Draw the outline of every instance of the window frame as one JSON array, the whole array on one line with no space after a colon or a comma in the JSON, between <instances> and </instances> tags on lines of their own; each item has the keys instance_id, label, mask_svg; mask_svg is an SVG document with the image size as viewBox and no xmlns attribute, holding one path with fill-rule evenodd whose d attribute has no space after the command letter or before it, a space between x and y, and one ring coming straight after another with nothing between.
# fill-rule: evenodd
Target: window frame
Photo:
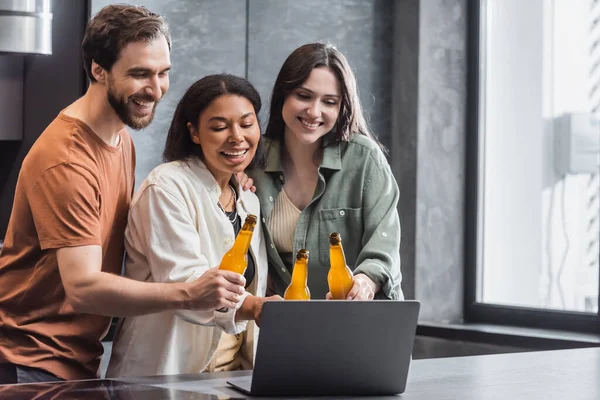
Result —
<instances>
[{"instance_id":1,"label":"window frame","mask_svg":"<svg viewBox=\"0 0 600 400\"><path fill-rule=\"evenodd\" d=\"M480 141L480 110L482 106L480 95L480 46L482 34L482 2L487 0L468 0L467 40L467 93L465 187L465 236L464 245L465 263L464 286L464 321L471 323L484 323L591 333L600 333L600 292L598 297L599 301L598 313L592 314L574 311L565 311L483 303L477 302L479 252L479 227L484 217L479 213L480 199ZM600 284L600 270L597 278Z\"/></svg>"}]
</instances>

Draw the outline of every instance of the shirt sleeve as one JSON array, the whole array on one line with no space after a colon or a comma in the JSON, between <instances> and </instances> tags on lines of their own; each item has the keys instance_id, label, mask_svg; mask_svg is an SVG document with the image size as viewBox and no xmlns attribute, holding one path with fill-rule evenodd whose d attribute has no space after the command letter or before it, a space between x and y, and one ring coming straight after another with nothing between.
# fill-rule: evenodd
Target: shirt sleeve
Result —
<instances>
[{"instance_id":1,"label":"shirt sleeve","mask_svg":"<svg viewBox=\"0 0 600 400\"><path fill-rule=\"evenodd\" d=\"M196 229L188 208L178 196L154 184L146 187L138 200L132 207L130 211L126 236L127 250L142 254L146 257L150 271L155 282L171 283L176 282L188 282L198 279L210 268L215 266L209 264L207 258L202 254L201 245L202 241ZM235 322L235 314L247 296L247 291L238 303L235 309L231 309L226 312L191 310L176 310L176 314L188 322L202 325L217 326L228 333L238 333L244 331L247 323L243 321Z\"/></svg>"},{"instance_id":2,"label":"shirt sleeve","mask_svg":"<svg viewBox=\"0 0 600 400\"><path fill-rule=\"evenodd\" d=\"M97 178L89 170L73 164L65 163L49 169L43 173L27 193L28 200L42 250L57 248L102 244L100 216L100 192Z\"/></svg>"},{"instance_id":3,"label":"shirt sleeve","mask_svg":"<svg viewBox=\"0 0 600 400\"><path fill-rule=\"evenodd\" d=\"M394 300L400 300L404 298L401 288L400 251L401 228L397 207L399 196L399 189L388 164L382 154L379 161L374 156L371 160L370 175L363 189L364 231L362 241L364 246L358 256L354 273L363 273L375 282L381 284L381 292L375 298L388 298Z\"/></svg>"}]
</instances>

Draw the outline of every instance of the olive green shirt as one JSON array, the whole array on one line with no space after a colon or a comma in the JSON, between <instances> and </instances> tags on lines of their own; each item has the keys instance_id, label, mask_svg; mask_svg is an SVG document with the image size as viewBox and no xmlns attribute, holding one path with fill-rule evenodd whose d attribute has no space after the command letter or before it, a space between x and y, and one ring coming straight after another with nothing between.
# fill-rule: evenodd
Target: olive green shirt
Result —
<instances>
[{"instance_id":1,"label":"olive green shirt","mask_svg":"<svg viewBox=\"0 0 600 400\"><path fill-rule=\"evenodd\" d=\"M324 138L325 147L321 164L318 171L319 177L312 200L301 213L295 231L293 253L279 254L267 229L266 219L271 213L276 199L283 187L285 180L280 155L280 142L264 138L266 155L266 166L264 170L254 169L248 173L254 180L261 206L262 222L266 240L269 263L269 275L276 292L282 296L290 282L294 255L301 247L309 250L308 283L312 299L323 299L328 291L327 275L329 270L329 233L340 232L347 263L354 273L362 273L381 285L381 290L375 298L402 299L399 249L401 233L397 205L399 197L399 189L384 154L375 142L363 135L354 135L349 142L340 142L329 139L329 135Z\"/></svg>"}]
</instances>

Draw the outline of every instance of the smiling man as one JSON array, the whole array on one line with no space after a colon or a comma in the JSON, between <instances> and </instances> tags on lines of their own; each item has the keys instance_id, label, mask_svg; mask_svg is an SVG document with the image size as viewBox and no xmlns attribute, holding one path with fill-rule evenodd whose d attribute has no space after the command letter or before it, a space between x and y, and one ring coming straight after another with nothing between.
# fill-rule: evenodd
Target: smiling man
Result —
<instances>
[{"instance_id":1,"label":"smiling man","mask_svg":"<svg viewBox=\"0 0 600 400\"><path fill-rule=\"evenodd\" d=\"M170 52L171 43L168 28L162 18L143 7L123 5L110 5L101 10L88 24L82 45L84 67L91 83L85 95L64 109L39 137L24 160L18 180L13 207L0 260L0 384L58 380L97 378L103 349L100 340L109 328L111 317L147 314L171 309L212 310L235 307L244 289L244 278L237 274L213 269L195 281L180 283L158 283L134 281L120 276L124 250L124 232L134 184L135 150L126 126L141 130L151 123L157 105L169 86Z\"/></svg>"}]
</instances>

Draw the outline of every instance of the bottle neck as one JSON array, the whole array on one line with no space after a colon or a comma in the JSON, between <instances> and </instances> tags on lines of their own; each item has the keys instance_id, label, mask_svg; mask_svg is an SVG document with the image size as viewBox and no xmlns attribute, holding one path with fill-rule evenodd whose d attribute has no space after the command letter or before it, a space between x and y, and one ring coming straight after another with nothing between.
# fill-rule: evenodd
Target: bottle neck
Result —
<instances>
[{"instance_id":1,"label":"bottle neck","mask_svg":"<svg viewBox=\"0 0 600 400\"><path fill-rule=\"evenodd\" d=\"M341 244L330 244L330 266L334 269L338 268L345 269L346 267L346 262L344 253Z\"/></svg>"},{"instance_id":2,"label":"bottle neck","mask_svg":"<svg viewBox=\"0 0 600 400\"><path fill-rule=\"evenodd\" d=\"M245 255L248 251L252 237L253 233L253 229L249 228L249 227L246 223L238 234L233 246L233 250L240 253Z\"/></svg>"},{"instance_id":3,"label":"bottle neck","mask_svg":"<svg viewBox=\"0 0 600 400\"><path fill-rule=\"evenodd\" d=\"M296 285L305 286L307 283L307 277L308 273L307 272L308 260L296 260L292 273L292 285Z\"/></svg>"}]
</instances>

